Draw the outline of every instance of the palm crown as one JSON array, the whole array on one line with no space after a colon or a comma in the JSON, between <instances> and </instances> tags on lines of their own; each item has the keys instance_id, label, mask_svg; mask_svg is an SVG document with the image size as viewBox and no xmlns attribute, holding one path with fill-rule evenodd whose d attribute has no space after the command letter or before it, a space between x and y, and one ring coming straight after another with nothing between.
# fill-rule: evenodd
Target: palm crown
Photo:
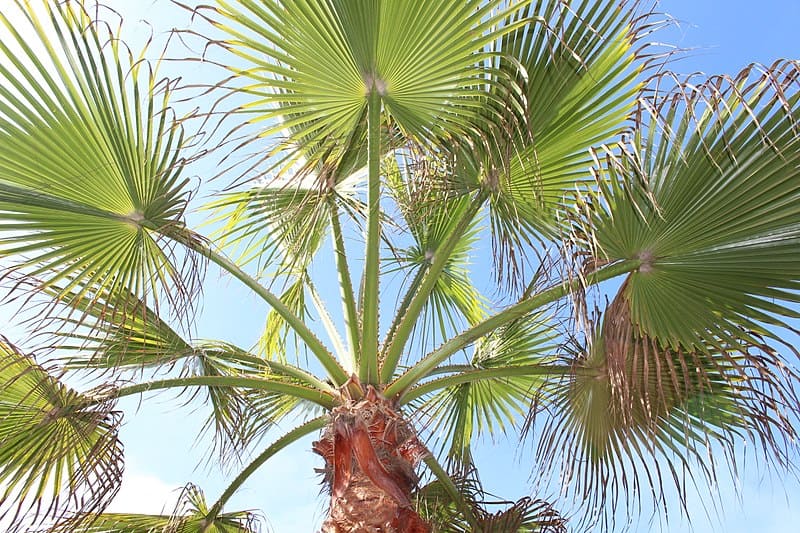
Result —
<instances>
[{"instance_id":1,"label":"palm crown","mask_svg":"<svg viewBox=\"0 0 800 533\"><path fill-rule=\"evenodd\" d=\"M164 80L79 2L17 2L28 36L0 10L8 38L0 42L0 246L10 298L43 303L34 325L55 349L49 358L29 356L9 341L0 343L0 471L4 494L0 510L17 529L35 525L58 531L248 531L255 527L251 514L223 510L230 497L256 469L290 444L315 431L331 501L323 531L539 531L566 527L550 502L525 497L494 515L484 507L470 447L480 434L521 431L537 441L534 465L561 473L567 496L583 502L576 524L593 522L646 486L657 500L695 477L712 481L716 466L701 456L709 442L731 450L738 439L755 442L766 459L790 468L797 410L796 376L779 333L796 319L800 225L800 97L797 62L785 61L689 85L649 69L656 55L637 39L656 25L648 13L613 1L220 0L195 11L208 25L207 44L222 48L215 110L232 103L219 121L213 112L201 117L222 133L211 137L232 184L209 204L208 238L185 223L191 190L184 173L200 140L183 132L197 123L171 111L175 81ZM218 451L253 456L214 504L208 506L200 489L189 485L174 517L103 513L119 486L123 459L116 399L169 388L207 400ZM246 350L221 339L201 341L186 333L208 261L239 280L271 307L259 345ZM492 240L493 279L479 279L469 262L488 240ZM298 425L264 448L260 439L280 420L299 420ZM103 384L78 392L68 377L88 371ZM318 264L335 273L339 295L328 299ZM603 310L595 285L620 279ZM417 475L421 461L431 480L422 486Z\"/></svg>"}]
</instances>

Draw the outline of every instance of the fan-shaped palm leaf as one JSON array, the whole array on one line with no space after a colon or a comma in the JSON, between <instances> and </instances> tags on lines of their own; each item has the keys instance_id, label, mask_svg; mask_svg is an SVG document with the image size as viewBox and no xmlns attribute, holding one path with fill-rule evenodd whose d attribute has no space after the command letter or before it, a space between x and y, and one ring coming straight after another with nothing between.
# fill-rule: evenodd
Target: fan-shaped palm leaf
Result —
<instances>
[{"instance_id":1,"label":"fan-shaped palm leaf","mask_svg":"<svg viewBox=\"0 0 800 533\"><path fill-rule=\"evenodd\" d=\"M171 372L180 362L180 376L185 378L216 377L268 378L278 381L301 384L323 390L326 386L309 373L290 365L267 361L228 343L207 341L188 342L141 301L129 296L125 305L116 302L113 313L106 313L104 299L81 298L73 293L64 301L72 310L85 313L79 321L70 317L69 312L63 322L54 317L47 323L57 330L54 335L58 352L58 362L67 370L101 370L116 373L144 369L154 372ZM242 388L209 386L202 389L212 410L205 427L214 429L216 444L222 457L235 458L231 451L238 452L270 426L304 403L298 398L284 392ZM179 380L174 386L181 387Z\"/></svg>"},{"instance_id":2,"label":"fan-shaped palm leaf","mask_svg":"<svg viewBox=\"0 0 800 533\"><path fill-rule=\"evenodd\" d=\"M608 310L592 344L577 355L572 373L548 385L544 398L549 407L536 457L540 465L561 465L562 481L575 498L585 503L587 521L599 514L610 521L619 501L641 506L643 493L653 493L656 507L666 506L665 485L675 485L685 511L685 486L698 480L714 483L721 456L730 461L736 441L756 442L755 448L765 462L781 465L787 461L787 443L797 438L793 423L800 409L795 391L799 377L789 370L778 355L766 345L725 345L721 340L700 350L669 349L651 337L642 336L631 319L627 302L620 295ZM709 447L721 446L723 454L708 454Z\"/></svg>"},{"instance_id":3,"label":"fan-shaped palm leaf","mask_svg":"<svg viewBox=\"0 0 800 533\"><path fill-rule=\"evenodd\" d=\"M80 2L30 4L14 0L23 21L12 23L3 9L0 20L7 33L0 46L0 221L3 240L0 255L13 255L20 270L42 279L45 287L61 281L65 292L75 287L130 291L143 298L164 294L176 304L182 304L189 288L182 271L165 237L182 241L193 239L181 220L187 196L184 180L180 178L182 162L177 151L184 143L182 131L170 117L168 106L170 87L162 86L158 96L155 74L147 63L135 60L102 25L91 21Z\"/></svg>"},{"instance_id":4,"label":"fan-shaped palm leaf","mask_svg":"<svg viewBox=\"0 0 800 533\"><path fill-rule=\"evenodd\" d=\"M693 347L745 330L765 331L762 325L778 323L776 316L798 317L790 303L798 301L800 250L800 170L800 86L797 82L800 66L797 62L782 62L770 68L750 67L733 79L714 77L705 83L679 87L655 99L654 106L641 105L639 112L640 130L607 169L603 179L613 182L607 192L608 208L592 220L601 259L640 258L644 264L626 283L624 296L629 305L632 320L642 331L665 345Z\"/></svg>"},{"instance_id":5,"label":"fan-shaped palm leaf","mask_svg":"<svg viewBox=\"0 0 800 533\"><path fill-rule=\"evenodd\" d=\"M224 222L224 226L215 234L225 248L240 243L237 264L244 265L258 259L259 271L274 266L278 268L277 274L301 271L307 267L326 236L330 215L327 195L319 191L312 182L298 186L292 183L272 183L254 187L246 191L227 194L210 204L208 208L219 211L210 222ZM313 181L313 176L304 179Z\"/></svg>"},{"instance_id":6,"label":"fan-shaped palm leaf","mask_svg":"<svg viewBox=\"0 0 800 533\"><path fill-rule=\"evenodd\" d=\"M505 28L497 28L505 14L500 1L452 1L417 4L395 0L360 0L356 2L299 0L288 2L222 1L217 25L230 35L224 46L254 66L233 71L254 80L245 90L257 98L244 107L264 121L280 117L283 121L270 131L287 130L309 156L309 150L328 151L361 127L366 116L367 96L373 90L379 93L387 114L408 134L423 139L431 139L469 129L485 93L480 87L487 82L484 50Z\"/></svg>"},{"instance_id":7,"label":"fan-shaped palm leaf","mask_svg":"<svg viewBox=\"0 0 800 533\"><path fill-rule=\"evenodd\" d=\"M74 290L59 299L68 308L51 319L46 329L53 332L54 343L58 350L59 363L66 369L100 369L110 371L127 371L146 368L155 370L169 366L182 359L196 354L195 348L143 301L131 294L118 293L111 297L105 290L90 295ZM52 292L61 293L60 287L53 287Z\"/></svg>"},{"instance_id":8,"label":"fan-shaped palm leaf","mask_svg":"<svg viewBox=\"0 0 800 533\"><path fill-rule=\"evenodd\" d=\"M497 275L515 278L517 266L512 250L530 243L534 239L559 237L560 225L556 212L563 206L570 204L573 190L588 186L591 148L613 140L626 126L639 85L640 66L635 66L637 27L646 22L646 17L637 18L633 10L618 8L616 1L583 0L578 2L548 1L533 2L511 20L524 17L538 21L521 27L503 37L500 44L501 68L515 72L524 95L524 121L526 129L514 128L504 141L502 157L507 162L501 167L496 166L482 177L486 187L493 192L490 203L491 225L498 254L512 264L498 264Z\"/></svg>"},{"instance_id":9,"label":"fan-shaped palm leaf","mask_svg":"<svg viewBox=\"0 0 800 533\"><path fill-rule=\"evenodd\" d=\"M68 509L91 513L102 509L118 490L122 472L122 447L116 436L120 415L111 409L110 395L102 390L81 394L67 387L3 340L0 344L0 482L3 488L0 516L12 514L12 532L28 523L60 516Z\"/></svg>"}]
</instances>

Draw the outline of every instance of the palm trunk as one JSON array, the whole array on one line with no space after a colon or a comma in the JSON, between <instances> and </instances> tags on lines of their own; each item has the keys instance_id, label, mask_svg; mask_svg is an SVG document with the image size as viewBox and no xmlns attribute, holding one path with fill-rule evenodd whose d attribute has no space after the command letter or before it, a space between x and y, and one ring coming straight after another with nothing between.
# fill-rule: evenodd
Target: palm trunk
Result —
<instances>
[{"instance_id":1,"label":"palm trunk","mask_svg":"<svg viewBox=\"0 0 800 533\"><path fill-rule=\"evenodd\" d=\"M313 444L313 450L325 459L325 479L331 494L329 514L322 527L321 533L430 533L430 528L414 510L411 494L418 481L415 468L421 459L428 453L410 424L394 404L368 385L366 395L358 400L349 400L333 410L331 420L320 440Z\"/></svg>"}]
</instances>

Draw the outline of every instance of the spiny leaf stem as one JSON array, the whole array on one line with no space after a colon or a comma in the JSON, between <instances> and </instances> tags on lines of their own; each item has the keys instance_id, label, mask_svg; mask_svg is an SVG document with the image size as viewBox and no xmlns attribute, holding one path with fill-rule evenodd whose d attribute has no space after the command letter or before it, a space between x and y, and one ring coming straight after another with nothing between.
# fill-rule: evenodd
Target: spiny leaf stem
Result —
<instances>
[{"instance_id":1,"label":"spiny leaf stem","mask_svg":"<svg viewBox=\"0 0 800 533\"><path fill-rule=\"evenodd\" d=\"M304 321L289 309L279 297L267 289L231 260L207 246L192 240L181 240L185 245L207 257L221 268L231 274L246 286L252 290L276 311L307 345L311 352L321 364L330 378L337 386L346 382L349 376L336 359L307 326Z\"/></svg>"},{"instance_id":2,"label":"spiny leaf stem","mask_svg":"<svg viewBox=\"0 0 800 533\"><path fill-rule=\"evenodd\" d=\"M395 372L403 350L413 330L415 324L438 280L439 276L449 261L451 253L466 231L488 196L487 192L482 191L477 194L442 244L434 251L431 263L426 270L425 275L406 309L400 309L404 314L400 320L392 338L387 339L381 371L381 380L385 383L391 379Z\"/></svg>"},{"instance_id":3,"label":"spiny leaf stem","mask_svg":"<svg viewBox=\"0 0 800 533\"><path fill-rule=\"evenodd\" d=\"M310 401L327 409L331 409L338 403L333 395L316 389L300 385L272 379L236 376L190 376L145 382L121 387L115 391L114 396L118 398L126 396L164 389L201 386L212 387L230 387L256 389L272 391Z\"/></svg>"},{"instance_id":4,"label":"spiny leaf stem","mask_svg":"<svg viewBox=\"0 0 800 533\"><path fill-rule=\"evenodd\" d=\"M345 327L349 344L352 369L358 368L361 352L358 316L356 306L356 301L349 269L338 209L333 199L330 199L330 213L335 259L339 280L339 285L341 294Z\"/></svg>"},{"instance_id":5,"label":"spiny leaf stem","mask_svg":"<svg viewBox=\"0 0 800 533\"><path fill-rule=\"evenodd\" d=\"M399 400L400 405L406 404L417 398L438 390L466 383L474 383L482 380L520 376L540 375L545 376L561 376L569 374L575 371L571 366L563 365L543 365L530 365L490 368L476 368L423 383L407 391Z\"/></svg>"},{"instance_id":6,"label":"spiny leaf stem","mask_svg":"<svg viewBox=\"0 0 800 533\"><path fill-rule=\"evenodd\" d=\"M380 138L381 98L377 87L371 87L368 97L368 206L366 254L364 272L364 283L362 296L361 315L362 330L361 357L359 368L359 377L363 383L376 384L378 379L378 352L380 243L381 226L380 221Z\"/></svg>"},{"instance_id":7,"label":"spiny leaf stem","mask_svg":"<svg viewBox=\"0 0 800 533\"><path fill-rule=\"evenodd\" d=\"M401 376L386 387L384 393L387 397L402 396L411 387L427 376L430 372L454 353L467 347L481 337L506 324L537 309L556 301L583 285L589 286L635 270L641 263L637 260L626 260L605 267L583 278L576 278L551 287L528 299L522 301L489 318L445 342L441 347L429 354Z\"/></svg>"}]
</instances>

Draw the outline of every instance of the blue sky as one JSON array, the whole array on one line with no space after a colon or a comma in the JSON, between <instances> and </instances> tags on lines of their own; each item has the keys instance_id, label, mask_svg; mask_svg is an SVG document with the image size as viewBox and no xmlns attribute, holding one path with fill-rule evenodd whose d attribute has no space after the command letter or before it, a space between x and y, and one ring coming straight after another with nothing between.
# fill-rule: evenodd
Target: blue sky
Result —
<instances>
[{"instance_id":1,"label":"blue sky","mask_svg":"<svg viewBox=\"0 0 800 533\"><path fill-rule=\"evenodd\" d=\"M219 473L208 466L205 443L198 442L196 437L205 419L203 409L191 406L175 409L174 395L164 394L141 403L128 397L120 406L127 410L122 435L126 453L126 469L122 491L111 509L130 512L159 512L164 507L169 510L180 487L191 481L201 485L212 502L237 471ZM800 17L800 0L663 0L659 8L679 20L680 24L653 37L658 41L694 49L671 67L680 72L734 73L751 61L769 63L780 57L800 58L800 45L795 28ZM689 494L694 531L781 533L794 530L800 522L800 511L791 504L800 498L800 482L767 475L751 454L745 454L739 470L744 474L736 480L721 475L718 489L724 509L718 517L710 508L711 518L706 517L696 494ZM315 531L324 513L325 501L319 494L319 480L313 469L320 466L307 439L282 453L256 473L228 505L229 510L260 509L273 531L283 533ZM230 340L244 346L252 344L262 327L267 308L240 285L210 269L208 275L197 332L200 337ZM531 450L488 441L477 452L486 487L510 499L528 494L530 483L524 460ZM122 12L134 38L145 38L151 29L140 21L147 20L156 34L185 23L185 16L162 0L106 0L107 4ZM648 524L646 517L633 527L633 531L690 531L689 525L679 520L662 526Z\"/></svg>"}]
</instances>

